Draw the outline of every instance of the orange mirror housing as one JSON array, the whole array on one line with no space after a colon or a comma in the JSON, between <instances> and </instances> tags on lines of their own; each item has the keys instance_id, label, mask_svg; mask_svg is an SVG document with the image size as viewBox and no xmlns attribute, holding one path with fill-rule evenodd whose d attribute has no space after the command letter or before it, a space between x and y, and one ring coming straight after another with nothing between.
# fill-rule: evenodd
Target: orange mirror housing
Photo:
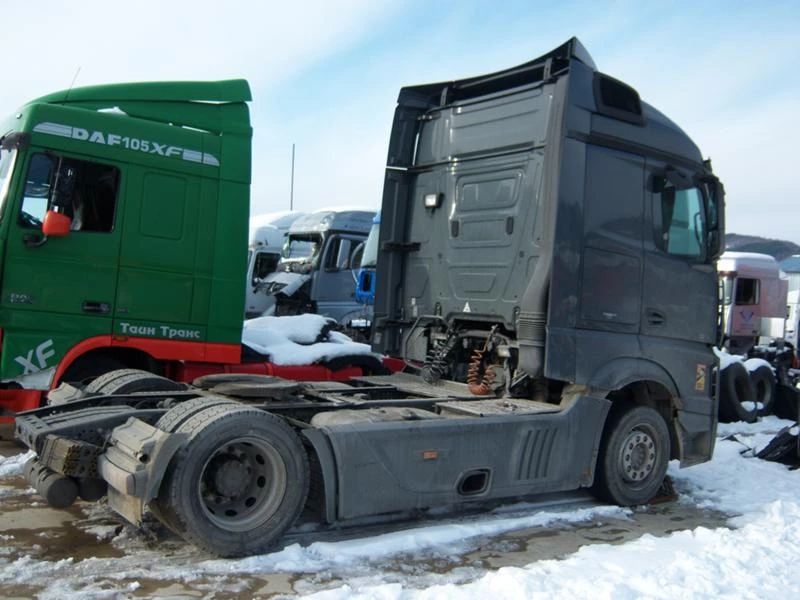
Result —
<instances>
[{"instance_id":1,"label":"orange mirror housing","mask_svg":"<svg viewBox=\"0 0 800 600\"><path fill-rule=\"evenodd\" d=\"M67 215L50 210L48 210L45 215L42 226L42 233L48 237L63 237L69 235L71 224L71 219Z\"/></svg>"}]
</instances>

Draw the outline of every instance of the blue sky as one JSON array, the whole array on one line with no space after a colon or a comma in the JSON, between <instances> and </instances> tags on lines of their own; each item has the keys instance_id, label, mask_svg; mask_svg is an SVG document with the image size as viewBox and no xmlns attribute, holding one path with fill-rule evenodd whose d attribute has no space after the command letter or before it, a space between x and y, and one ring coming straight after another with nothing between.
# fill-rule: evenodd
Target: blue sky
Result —
<instances>
[{"instance_id":1,"label":"blue sky","mask_svg":"<svg viewBox=\"0 0 800 600\"><path fill-rule=\"evenodd\" d=\"M731 1L657 2L620 0L615 2L459 1L382 0L266 2L196 0L192 2L143 0L129 5L97 0L74 3L40 0L35 3L3 3L5 73L0 108L6 114L32 97L68 87L79 68L76 85L139 80L248 78L253 91L254 155L252 213L285 210L289 205L292 143L296 145L294 208L307 210L332 205L379 206L389 129L399 87L480 74L520 64L549 50L575 35L580 38L601 70L636 87L642 98L672 118L695 140L727 187L728 231L799 241L800 231L793 221L798 212L796 141L799 136L800 81L794 65L800 53L800 1L752 3Z\"/></svg>"}]
</instances>

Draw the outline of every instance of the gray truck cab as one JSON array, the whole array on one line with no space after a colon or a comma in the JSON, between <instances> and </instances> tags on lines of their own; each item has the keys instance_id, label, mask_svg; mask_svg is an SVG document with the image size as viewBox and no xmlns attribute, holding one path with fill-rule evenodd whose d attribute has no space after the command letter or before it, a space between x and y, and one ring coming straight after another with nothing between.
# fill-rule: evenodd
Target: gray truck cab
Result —
<instances>
[{"instance_id":1,"label":"gray truck cab","mask_svg":"<svg viewBox=\"0 0 800 600\"><path fill-rule=\"evenodd\" d=\"M375 211L343 209L326 209L310 213L295 221L290 227L276 271L264 279L264 289L271 299L274 308L271 312L277 316L312 313L330 317L346 327L352 319L362 316L363 308L355 299L353 272L372 224Z\"/></svg>"},{"instance_id":2,"label":"gray truck cab","mask_svg":"<svg viewBox=\"0 0 800 600\"><path fill-rule=\"evenodd\" d=\"M654 406L664 415L673 434L671 456L689 464L709 459L713 447L716 411L713 378L716 360L712 350L718 338L718 287L714 264L723 247L723 188L693 141L665 115L640 99L635 89L598 71L591 57L576 38L530 63L481 77L403 88L399 95L390 142L382 208L373 343L375 351L403 357L429 381L444 379L469 382L478 391L504 385L508 394L565 403L576 388L606 399Z\"/></svg>"}]
</instances>

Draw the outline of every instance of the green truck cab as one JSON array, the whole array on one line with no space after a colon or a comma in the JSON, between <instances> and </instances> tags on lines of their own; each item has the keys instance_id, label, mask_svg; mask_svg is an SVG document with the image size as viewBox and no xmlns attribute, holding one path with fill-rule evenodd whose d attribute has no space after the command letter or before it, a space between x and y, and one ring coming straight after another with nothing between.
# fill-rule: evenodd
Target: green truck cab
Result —
<instances>
[{"instance_id":1,"label":"green truck cab","mask_svg":"<svg viewBox=\"0 0 800 600\"><path fill-rule=\"evenodd\" d=\"M251 177L251 127L247 102L252 99L248 84L244 79L213 82L170 82L115 84L67 90L32 100L0 126L0 278L0 413L7 422L14 413L39 406L43 394L63 381L79 381L121 367L138 368L180 379L190 375L176 372L190 362L214 365L212 371L240 363Z\"/></svg>"}]
</instances>

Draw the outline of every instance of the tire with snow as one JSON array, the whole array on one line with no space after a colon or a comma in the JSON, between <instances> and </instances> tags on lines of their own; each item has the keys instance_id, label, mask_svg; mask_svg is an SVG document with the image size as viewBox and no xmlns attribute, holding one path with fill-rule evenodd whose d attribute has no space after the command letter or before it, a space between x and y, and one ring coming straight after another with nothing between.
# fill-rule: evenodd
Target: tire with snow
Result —
<instances>
[{"instance_id":1,"label":"tire with snow","mask_svg":"<svg viewBox=\"0 0 800 600\"><path fill-rule=\"evenodd\" d=\"M88 384L85 388L85 393L112 394L124 394L140 392L162 392L181 391L186 389L185 385L147 371L136 369L119 369L101 375Z\"/></svg>"},{"instance_id":2,"label":"tire with snow","mask_svg":"<svg viewBox=\"0 0 800 600\"><path fill-rule=\"evenodd\" d=\"M725 422L745 421L749 423L755 421L757 415L756 392L746 368L741 362L733 362L724 367L720 374L720 382L718 416L720 421Z\"/></svg>"},{"instance_id":3,"label":"tire with snow","mask_svg":"<svg viewBox=\"0 0 800 600\"><path fill-rule=\"evenodd\" d=\"M656 495L664 479L670 454L670 441L668 428L662 416L653 407L630 404L626 402L613 406L603 431L592 493L602 500L623 506L644 504Z\"/></svg>"},{"instance_id":4,"label":"tire with snow","mask_svg":"<svg viewBox=\"0 0 800 600\"><path fill-rule=\"evenodd\" d=\"M775 375L771 367L765 364L762 364L748 374L755 390L755 399L758 415L768 415L772 413L775 395Z\"/></svg>"},{"instance_id":5,"label":"tire with snow","mask_svg":"<svg viewBox=\"0 0 800 600\"><path fill-rule=\"evenodd\" d=\"M187 441L170 462L156 499L151 504L157 509L153 512L170 528L189 542L208 552L228 557L261 553L269 549L297 519L305 503L309 487L309 461L300 439L291 427L278 417L258 409L220 405L198 412L178 427L177 432L187 434Z\"/></svg>"}]
</instances>

